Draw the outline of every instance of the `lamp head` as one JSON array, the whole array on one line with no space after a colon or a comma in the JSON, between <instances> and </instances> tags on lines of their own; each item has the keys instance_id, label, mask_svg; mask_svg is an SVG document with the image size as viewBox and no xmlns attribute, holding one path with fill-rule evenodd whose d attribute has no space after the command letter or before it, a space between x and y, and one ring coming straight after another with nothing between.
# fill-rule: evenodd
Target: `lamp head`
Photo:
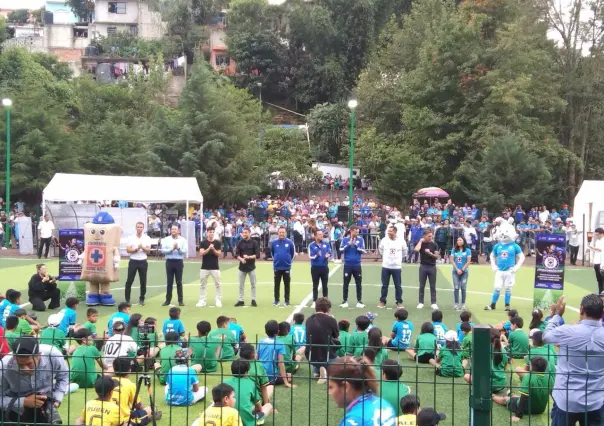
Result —
<instances>
[{"instance_id":1,"label":"lamp head","mask_svg":"<svg viewBox=\"0 0 604 426\"><path fill-rule=\"evenodd\" d=\"M262 82L258 82L255 84L259 87L262 87L263 83L262 85Z\"/></svg>"},{"instance_id":2,"label":"lamp head","mask_svg":"<svg viewBox=\"0 0 604 426\"><path fill-rule=\"evenodd\" d=\"M12 103L11 99L7 98L3 98L5 99L2 99L2 105L5 107L9 107L13 104Z\"/></svg>"},{"instance_id":3,"label":"lamp head","mask_svg":"<svg viewBox=\"0 0 604 426\"><path fill-rule=\"evenodd\" d=\"M358 103L356 99L353 99L348 102L348 108L351 109L355 109L357 107Z\"/></svg>"}]
</instances>

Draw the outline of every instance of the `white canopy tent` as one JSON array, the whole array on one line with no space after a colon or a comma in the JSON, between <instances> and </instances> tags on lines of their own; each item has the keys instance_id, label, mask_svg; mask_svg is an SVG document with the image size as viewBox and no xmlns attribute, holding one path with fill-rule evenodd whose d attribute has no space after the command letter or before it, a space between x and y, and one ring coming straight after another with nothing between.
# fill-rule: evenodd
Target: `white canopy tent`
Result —
<instances>
[{"instance_id":1,"label":"white canopy tent","mask_svg":"<svg viewBox=\"0 0 604 426\"><path fill-rule=\"evenodd\" d=\"M579 230L585 233L580 237L580 246L578 258L583 260L584 248L583 241L588 245L587 233L592 232L599 227L604 227L604 181L585 180L582 184L575 198L572 212L573 220Z\"/></svg>"},{"instance_id":2,"label":"white canopy tent","mask_svg":"<svg viewBox=\"0 0 604 426\"><path fill-rule=\"evenodd\" d=\"M59 203L83 201L95 201L99 202L114 201L125 201L135 203L186 203L186 220L189 221L189 203L201 204L199 211L203 211L203 198L196 179L192 177L146 177L68 174L56 173L42 193L42 208L45 213L46 203ZM190 240L188 236L190 227L185 225L185 239Z\"/></svg>"}]
</instances>

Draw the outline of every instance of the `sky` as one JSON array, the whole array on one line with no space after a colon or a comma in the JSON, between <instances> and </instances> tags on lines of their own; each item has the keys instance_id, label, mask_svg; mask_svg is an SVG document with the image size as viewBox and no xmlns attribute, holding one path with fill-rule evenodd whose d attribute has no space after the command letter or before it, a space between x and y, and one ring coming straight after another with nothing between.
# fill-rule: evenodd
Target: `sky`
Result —
<instances>
[{"instance_id":1,"label":"sky","mask_svg":"<svg viewBox=\"0 0 604 426\"><path fill-rule=\"evenodd\" d=\"M38 9L45 5L45 0L0 0L0 8L7 9L19 9L23 8L28 9Z\"/></svg>"}]
</instances>

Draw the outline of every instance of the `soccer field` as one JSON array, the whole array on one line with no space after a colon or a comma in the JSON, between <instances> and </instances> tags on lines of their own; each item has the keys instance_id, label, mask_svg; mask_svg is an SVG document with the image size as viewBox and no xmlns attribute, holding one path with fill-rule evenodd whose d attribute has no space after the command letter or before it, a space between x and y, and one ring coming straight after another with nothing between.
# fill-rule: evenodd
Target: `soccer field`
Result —
<instances>
[{"instance_id":1,"label":"soccer field","mask_svg":"<svg viewBox=\"0 0 604 426\"><path fill-rule=\"evenodd\" d=\"M249 307L250 297L249 281L246 285L246 307L234 308L238 292L237 263L230 261L221 263L223 286L223 307L195 308L199 295L199 263L186 263L183 276L185 304L180 315L188 333L195 334L197 321L208 320L215 328L215 318L220 315L236 317L248 336L248 342L253 343L264 337L264 324L271 319L282 321L289 319L298 308L308 317L312 312L310 265L304 262L295 262L292 271L291 307L273 307L272 263L257 262L258 296L258 308ZM274 404L279 413L268 418L265 424L284 425L335 425L342 417L342 410L335 407L327 393L327 388L311 380L308 366L303 363L294 378L297 389L276 388ZM447 424L469 424L469 386L461 379L444 379L435 375L433 368L419 367L405 355L391 352L390 357L395 359L399 356L404 370L402 380L421 398L422 406L432 406L448 414ZM380 295L380 262L363 264L363 299L366 309L342 309L338 307L342 296L342 265L331 264L329 296L334 306L332 313L338 320L347 319L353 324L357 316L368 311L379 314L375 322L385 335L389 335L394 319L394 289L391 284L386 310L376 308ZM493 273L488 265L471 265L468 285L467 307L472 312L474 324L495 324L505 319L502 294L497 311L483 311L484 306L490 303L493 281ZM144 307L133 305L132 312L157 318L160 325L168 316L168 308L161 306L165 296L165 270L163 261L151 261L149 265L147 299ZM565 291L567 302L567 323L577 319L580 300L585 294L595 291L593 271L587 268L571 268L566 270ZM417 311L418 293L418 265L403 265L403 301L415 326L413 342L423 321L430 321L429 293L426 289L426 308ZM36 260L0 259L0 273L1 291L14 287L23 293L22 303L27 302L27 282L35 270ZM459 322L459 312L453 311L453 288L450 265L439 265L437 280L438 304L444 315L444 323L451 329ZM525 267L518 272L516 285L513 292L512 307L518 310L524 319L527 333L532 304L534 268ZM205 407L205 401L188 408L170 408L164 402L163 387L158 382L155 387L157 406L165 414L159 424L190 425ZM61 408L64 424L72 424L80 412L86 399L95 398L94 391L80 390L66 398ZM118 301L122 301L128 261L121 261L120 283L114 283L114 295ZM509 414L505 408L494 406L492 425L510 424ZM98 331L105 330L108 318L117 308L98 307L99 312ZM220 372L212 375L200 375L200 382L209 388L220 382ZM548 425L546 414L529 418L532 425ZM81 303L78 308L78 323L85 322L87 306ZM208 303L214 304L214 287L211 278L208 287ZM49 261L49 270L54 276L58 269L58 261ZM354 281L350 287L349 303L356 300ZM138 300L138 276L132 294L132 301ZM45 326L48 312L39 314L39 322ZM224 375L230 374L229 364L224 364ZM516 387L520 384L515 376L511 385ZM527 415L520 424L530 424ZM145 404L146 392L141 395Z\"/></svg>"}]
</instances>

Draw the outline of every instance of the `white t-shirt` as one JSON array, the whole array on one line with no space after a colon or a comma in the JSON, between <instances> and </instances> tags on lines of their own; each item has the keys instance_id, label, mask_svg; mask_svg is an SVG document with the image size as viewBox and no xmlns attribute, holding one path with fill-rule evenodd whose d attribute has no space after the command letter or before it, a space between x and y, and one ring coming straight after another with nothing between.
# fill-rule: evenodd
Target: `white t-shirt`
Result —
<instances>
[{"instance_id":1,"label":"white t-shirt","mask_svg":"<svg viewBox=\"0 0 604 426\"><path fill-rule=\"evenodd\" d=\"M141 243L144 248L151 248L151 240L148 235L143 233L140 238L135 235L131 236L128 241L127 246L131 248L137 248ZM147 260L147 254L144 250L140 249L134 253L130 253L130 259L135 260Z\"/></svg>"},{"instance_id":2,"label":"white t-shirt","mask_svg":"<svg viewBox=\"0 0 604 426\"><path fill-rule=\"evenodd\" d=\"M228 238L232 238L233 234L233 228L232 224L228 223L227 224L224 229L224 237Z\"/></svg>"},{"instance_id":3,"label":"white t-shirt","mask_svg":"<svg viewBox=\"0 0 604 426\"><path fill-rule=\"evenodd\" d=\"M604 237L603 238L597 239L596 239L594 244L592 245L596 248L600 249L600 251L593 251L594 255L593 260L593 264L596 265L602 265L604 262Z\"/></svg>"},{"instance_id":4,"label":"white t-shirt","mask_svg":"<svg viewBox=\"0 0 604 426\"><path fill-rule=\"evenodd\" d=\"M106 340L103 350L103 364L107 367L111 367L115 358L120 357L131 357L136 354L138 347L137 345L130 335L114 334L113 336Z\"/></svg>"},{"instance_id":5,"label":"white t-shirt","mask_svg":"<svg viewBox=\"0 0 604 426\"><path fill-rule=\"evenodd\" d=\"M541 223L542 223L546 222L549 218L550 214L548 210L546 210L539 213L539 219Z\"/></svg>"},{"instance_id":6,"label":"white t-shirt","mask_svg":"<svg viewBox=\"0 0 604 426\"><path fill-rule=\"evenodd\" d=\"M52 233L55 229L55 227L52 221L43 221L38 224L38 229L40 232L40 238L50 238L52 237Z\"/></svg>"},{"instance_id":7,"label":"white t-shirt","mask_svg":"<svg viewBox=\"0 0 604 426\"><path fill-rule=\"evenodd\" d=\"M468 245L472 245L472 236L473 234L475 238L477 238L477 234L475 228L471 227L463 227L464 239Z\"/></svg>"},{"instance_id":8,"label":"white t-shirt","mask_svg":"<svg viewBox=\"0 0 604 426\"><path fill-rule=\"evenodd\" d=\"M408 249L406 242L402 237L397 235L397 237L394 241L387 236L380 241L379 250L383 257L382 266L383 268L392 269L401 269L402 265L402 260Z\"/></svg>"}]
</instances>

